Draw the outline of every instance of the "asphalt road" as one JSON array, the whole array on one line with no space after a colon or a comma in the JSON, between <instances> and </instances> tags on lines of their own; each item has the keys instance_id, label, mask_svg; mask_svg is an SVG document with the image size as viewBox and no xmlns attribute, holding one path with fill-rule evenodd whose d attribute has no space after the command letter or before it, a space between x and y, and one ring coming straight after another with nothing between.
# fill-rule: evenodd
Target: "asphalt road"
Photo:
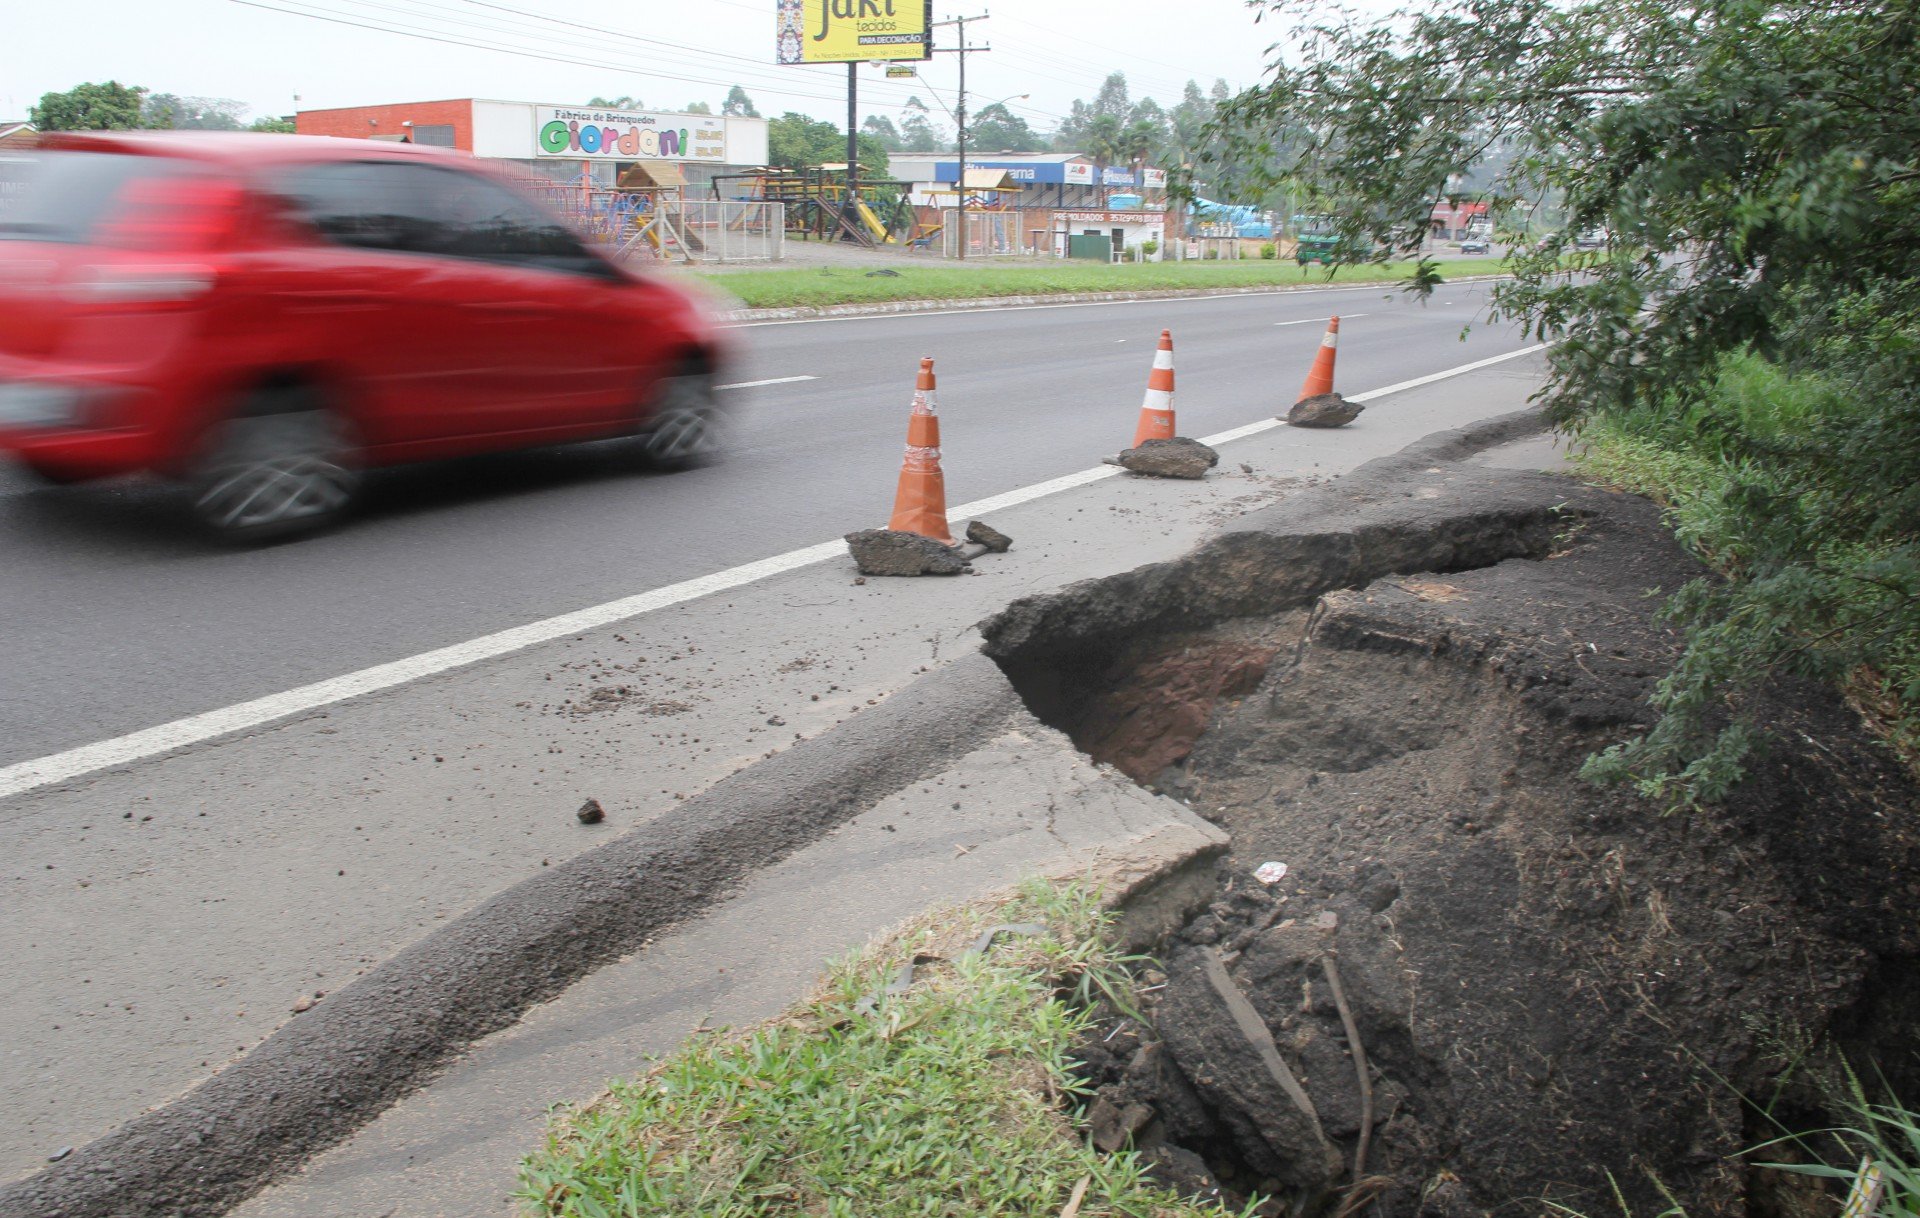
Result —
<instances>
[{"instance_id":1,"label":"asphalt road","mask_svg":"<svg viewBox=\"0 0 1920 1218\"><path fill-rule=\"evenodd\" d=\"M1480 323L1485 286L1467 284L1414 304L1375 288L752 325L739 330L741 357L728 382L814 377L730 391L738 423L725 461L680 475L635 473L623 447L596 445L410 468L377 479L366 511L345 530L299 543L253 551L215 549L193 535L170 490L139 482L50 489L0 466L0 617L7 625L0 674L0 765L22 761L816 543L886 520L918 357L936 357L949 502L960 503L1085 469L1129 441L1159 328L1175 331L1180 434L1200 436L1267 417L1291 403L1329 313L1343 313L1338 388L1354 394L1525 346L1518 332Z\"/></svg>"}]
</instances>

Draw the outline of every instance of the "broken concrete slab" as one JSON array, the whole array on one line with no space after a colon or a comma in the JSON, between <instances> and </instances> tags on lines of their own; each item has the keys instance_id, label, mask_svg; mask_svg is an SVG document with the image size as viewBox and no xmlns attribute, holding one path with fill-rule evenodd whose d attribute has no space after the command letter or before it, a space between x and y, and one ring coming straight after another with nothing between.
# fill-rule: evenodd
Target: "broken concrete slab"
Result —
<instances>
[{"instance_id":1,"label":"broken concrete slab","mask_svg":"<svg viewBox=\"0 0 1920 1218\"><path fill-rule=\"evenodd\" d=\"M1218 452L1206 445L1185 437L1146 440L1137 447L1121 451L1115 462L1134 473L1156 477L1187 479L1200 479L1219 462Z\"/></svg>"},{"instance_id":2,"label":"broken concrete slab","mask_svg":"<svg viewBox=\"0 0 1920 1218\"><path fill-rule=\"evenodd\" d=\"M846 534L845 539L861 573L870 576L954 575L964 572L970 565L965 555L957 548L916 533L886 529L869 529Z\"/></svg>"},{"instance_id":3,"label":"broken concrete slab","mask_svg":"<svg viewBox=\"0 0 1920 1218\"><path fill-rule=\"evenodd\" d=\"M1349 401L1337 393L1328 393L1305 398L1295 403L1284 416L1287 423L1295 427L1328 429L1344 426L1354 421L1365 408L1364 404Z\"/></svg>"}]
</instances>

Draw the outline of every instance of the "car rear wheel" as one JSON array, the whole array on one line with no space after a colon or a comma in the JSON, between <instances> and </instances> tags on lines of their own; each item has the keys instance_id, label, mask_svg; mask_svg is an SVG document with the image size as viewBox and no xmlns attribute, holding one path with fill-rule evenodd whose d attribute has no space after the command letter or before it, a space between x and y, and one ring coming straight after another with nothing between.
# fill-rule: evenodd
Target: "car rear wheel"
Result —
<instances>
[{"instance_id":1,"label":"car rear wheel","mask_svg":"<svg viewBox=\"0 0 1920 1218\"><path fill-rule=\"evenodd\" d=\"M361 486L351 425L313 390L302 387L264 391L254 396L240 412L217 427L191 481L192 511L202 526L219 538L237 542L260 542L312 532L334 524L349 508Z\"/></svg>"},{"instance_id":2,"label":"car rear wheel","mask_svg":"<svg viewBox=\"0 0 1920 1218\"><path fill-rule=\"evenodd\" d=\"M661 469L680 470L703 464L717 455L720 447L723 418L716 396L711 373L688 371L661 381L654 391L653 408L639 438L647 462Z\"/></svg>"}]
</instances>

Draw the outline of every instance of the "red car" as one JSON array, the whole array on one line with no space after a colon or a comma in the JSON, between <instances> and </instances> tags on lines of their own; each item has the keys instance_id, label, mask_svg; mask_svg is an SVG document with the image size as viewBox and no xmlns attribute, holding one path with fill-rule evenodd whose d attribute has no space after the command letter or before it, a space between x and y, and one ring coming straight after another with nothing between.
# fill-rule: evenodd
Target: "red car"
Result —
<instances>
[{"instance_id":1,"label":"red car","mask_svg":"<svg viewBox=\"0 0 1920 1218\"><path fill-rule=\"evenodd\" d=\"M513 183L456 152L367 141L243 134L56 134L27 154L0 154L0 448L48 479L63 482L148 470L187 482L195 515L219 535L249 539L283 536L329 524L348 508L368 467L635 433L654 464L688 466L711 452L719 421L712 391L723 346L713 319L688 293L619 266Z\"/></svg>"}]
</instances>

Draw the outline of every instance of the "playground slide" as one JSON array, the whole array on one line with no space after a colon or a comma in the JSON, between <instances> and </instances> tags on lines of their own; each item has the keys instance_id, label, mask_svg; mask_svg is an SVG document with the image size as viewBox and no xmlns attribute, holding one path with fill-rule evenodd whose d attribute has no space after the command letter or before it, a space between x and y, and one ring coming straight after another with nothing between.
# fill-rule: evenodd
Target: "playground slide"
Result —
<instances>
[{"instance_id":1,"label":"playground slide","mask_svg":"<svg viewBox=\"0 0 1920 1218\"><path fill-rule=\"evenodd\" d=\"M862 200L855 199L855 211L877 242L894 243L895 239L890 235L867 204Z\"/></svg>"}]
</instances>

